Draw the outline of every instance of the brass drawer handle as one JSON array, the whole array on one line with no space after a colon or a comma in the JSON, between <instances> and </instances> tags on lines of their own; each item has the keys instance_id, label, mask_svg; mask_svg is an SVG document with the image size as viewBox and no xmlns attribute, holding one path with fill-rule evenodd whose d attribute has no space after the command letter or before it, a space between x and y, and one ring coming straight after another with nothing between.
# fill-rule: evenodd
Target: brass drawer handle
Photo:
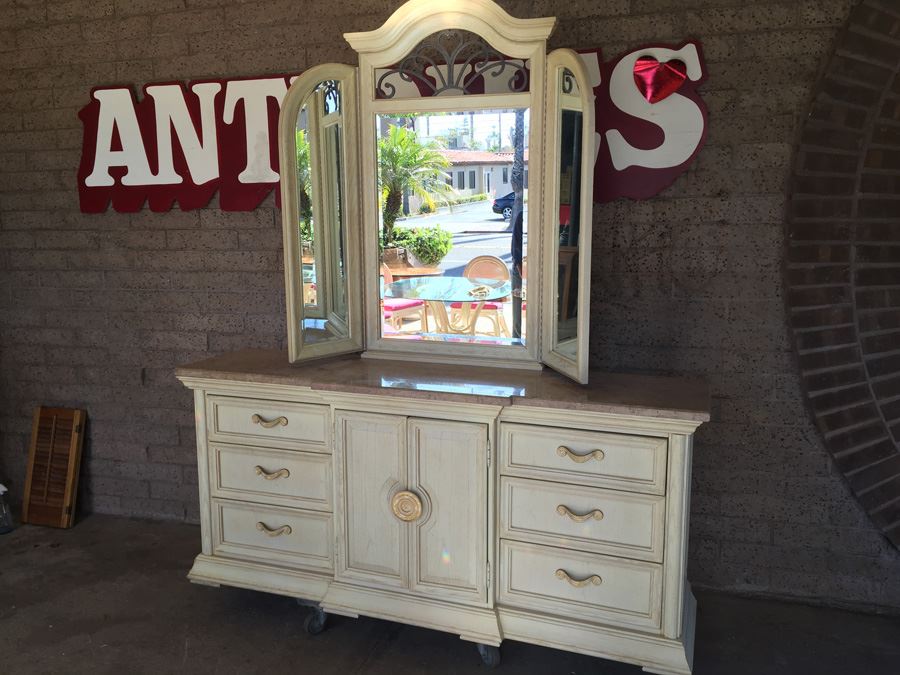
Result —
<instances>
[{"instance_id":1,"label":"brass drawer handle","mask_svg":"<svg viewBox=\"0 0 900 675\"><path fill-rule=\"evenodd\" d=\"M555 573L556 577L567 582L574 587L579 588L591 585L599 586L602 582L601 576L593 575L581 580L577 580L573 578L563 569L558 569Z\"/></svg>"},{"instance_id":2,"label":"brass drawer handle","mask_svg":"<svg viewBox=\"0 0 900 675\"><path fill-rule=\"evenodd\" d=\"M561 445L557 449L557 454L561 457L568 457L573 461L577 463L584 463L592 459L599 461L604 459L605 455L604 451L600 449L596 449L592 451L582 455L573 452L570 448Z\"/></svg>"},{"instance_id":3,"label":"brass drawer handle","mask_svg":"<svg viewBox=\"0 0 900 675\"><path fill-rule=\"evenodd\" d=\"M274 537L285 535L289 535L292 533L292 529L288 524L274 529L269 528L261 520L256 526L259 531L264 532L267 536Z\"/></svg>"},{"instance_id":4,"label":"brass drawer handle","mask_svg":"<svg viewBox=\"0 0 900 675\"><path fill-rule=\"evenodd\" d=\"M287 426L289 420L284 416L280 416L271 420L267 420L258 414L253 414L252 419L251 417L253 423L258 424L264 428L272 428L276 426Z\"/></svg>"},{"instance_id":5,"label":"brass drawer handle","mask_svg":"<svg viewBox=\"0 0 900 675\"><path fill-rule=\"evenodd\" d=\"M280 478L287 478L291 475L287 468L282 468L272 473L266 472L261 466L257 465L255 469L256 474L263 477L267 480L274 480Z\"/></svg>"},{"instance_id":6,"label":"brass drawer handle","mask_svg":"<svg viewBox=\"0 0 900 675\"><path fill-rule=\"evenodd\" d=\"M567 507L559 504L556 510L560 515L569 517L573 522L582 523L590 519L601 520L604 518L604 514L600 509L595 509L582 515L579 515L573 512Z\"/></svg>"},{"instance_id":7,"label":"brass drawer handle","mask_svg":"<svg viewBox=\"0 0 900 675\"><path fill-rule=\"evenodd\" d=\"M422 511L422 503L420 498L414 493L410 491L399 491L391 498L391 508L394 515L399 519L405 522L411 522L416 520L421 517Z\"/></svg>"}]
</instances>

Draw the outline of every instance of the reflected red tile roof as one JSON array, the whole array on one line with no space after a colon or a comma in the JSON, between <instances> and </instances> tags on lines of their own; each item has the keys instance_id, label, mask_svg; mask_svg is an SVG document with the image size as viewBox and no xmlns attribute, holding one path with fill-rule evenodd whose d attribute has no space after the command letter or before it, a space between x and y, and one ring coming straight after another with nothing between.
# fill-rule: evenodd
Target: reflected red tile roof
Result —
<instances>
[{"instance_id":1,"label":"reflected red tile roof","mask_svg":"<svg viewBox=\"0 0 900 675\"><path fill-rule=\"evenodd\" d=\"M513 163L513 152L496 152L477 150L451 150L443 149L437 151L442 155L453 165L470 165L493 164L503 165ZM526 162L528 161L528 149L525 149L524 157Z\"/></svg>"}]
</instances>

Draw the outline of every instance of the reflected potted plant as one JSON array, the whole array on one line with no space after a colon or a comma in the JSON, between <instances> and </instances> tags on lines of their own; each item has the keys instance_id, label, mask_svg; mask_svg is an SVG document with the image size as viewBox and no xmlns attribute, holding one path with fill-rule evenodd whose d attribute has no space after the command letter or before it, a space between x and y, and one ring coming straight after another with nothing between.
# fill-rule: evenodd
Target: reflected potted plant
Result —
<instances>
[{"instance_id":1,"label":"reflected potted plant","mask_svg":"<svg viewBox=\"0 0 900 675\"><path fill-rule=\"evenodd\" d=\"M405 248L412 259L408 262L421 266L436 267L452 249L453 241L452 233L443 229L438 225L425 227L407 228L396 228L395 233L395 242Z\"/></svg>"}]
</instances>

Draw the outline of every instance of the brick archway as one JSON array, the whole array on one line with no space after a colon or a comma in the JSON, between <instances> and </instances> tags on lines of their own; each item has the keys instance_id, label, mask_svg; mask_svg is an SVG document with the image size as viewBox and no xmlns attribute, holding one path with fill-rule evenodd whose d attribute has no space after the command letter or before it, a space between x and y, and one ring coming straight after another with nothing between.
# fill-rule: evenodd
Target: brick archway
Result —
<instances>
[{"instance_id":1,"label":"brick archway","mask_svg":"<svg viewBox=\"0 0 900 675\"><path fill-rule=\"evenodd\" d=\"M900 7L885 0L863 0L852 10L821 80L803 129L793 169L787 233L785 283L789 320L800 370L811 413L837 466L875 525L900 549Z\"/></svg>"}]
</instances>

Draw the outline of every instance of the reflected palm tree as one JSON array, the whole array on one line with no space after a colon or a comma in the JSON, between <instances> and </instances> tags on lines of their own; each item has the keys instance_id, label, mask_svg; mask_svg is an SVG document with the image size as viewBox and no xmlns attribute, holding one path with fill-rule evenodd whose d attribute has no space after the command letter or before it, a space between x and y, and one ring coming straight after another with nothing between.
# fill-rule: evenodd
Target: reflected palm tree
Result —
<instances>
[{"instance_id":1,"label":"reflected palm tree","mask_svg":"<svg viewBox=\"0 0 900 675\"><path fill-rule=\"evenodd\" d=\"M383 218L382 246L391 246L394 242L394 224L402 212L404 193L408 191L424 199L431 199L433 195L446 197L456 193L446 181L446 170L450 165L449 161L439 153L437 143L423 144L417 140L415 131L402 126L390 125L387 134L378 140L378 166Z\"/></svg>"}]
</instances>

